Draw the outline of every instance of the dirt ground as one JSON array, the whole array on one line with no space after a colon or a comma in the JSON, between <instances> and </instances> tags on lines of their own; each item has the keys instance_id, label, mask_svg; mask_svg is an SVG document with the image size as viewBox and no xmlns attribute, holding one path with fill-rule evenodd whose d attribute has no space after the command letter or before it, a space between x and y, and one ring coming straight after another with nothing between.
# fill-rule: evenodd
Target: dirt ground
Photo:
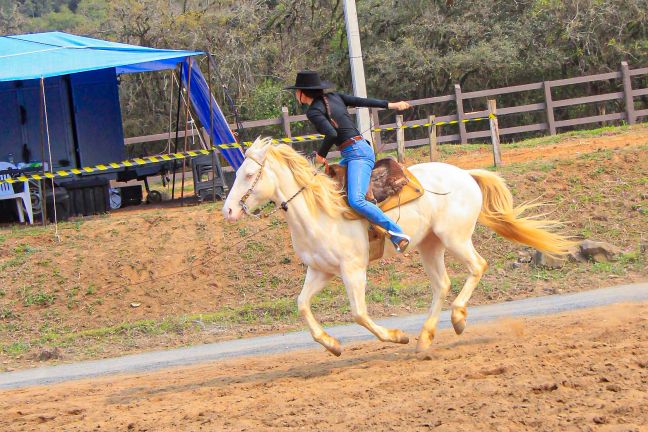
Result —
<instances>
[{"instance_id":1,"label":"dirt ground","mask_svg":"<svg viewBox=\"0 0 648 432\"><path fill-rule=\"evenodd\" d=\"M613 132L605 133L600 137L576 137L563 139L553 145L542 146L542 149L525 147L519 148L503 148L502 153L503 161L506 165L540 159L552 160L578 157L580 155L590 153L594 150L600 151L635 146L646 141L646 132L645 127L640 127L619 135ZM461 152L457 155L451 156L443 161L466 169L484 167L493 163L492 151L488 148L483 148L476 152Z\"/></svg>"},{"instance_id":2,"label":"dirt ground","mask_svg":"<svg viewBox=\"0 0 648 432\"><path fill-rule=\"evenodd\" d=\"M375 342L350 345L339 359L317 349L263 357L254 357L129 376L120 376L0 392L0 429L9 431L44 430L86 431L91 430L114 431L221 431L293 430L314 431L520 431L648 431L648 303L612 306L532 319L506 319L485 325L471 327L459 338L449 330L440 332L432 349L423 356L413 354L414 344L399 346Z\"/></svg>"},{"instance_id":3,"label":"dirt ground","mask_svg":"<svg viewBox=\"0 0 648 432\"><path fill-rule=\"evenodd\" d=\"M93 358L263 334L302 327L295 301L303 281L304 269L292 250L288 230L282 216L262 221L247 219L235 224L225 224L220 214L220 203L181 207L131 207L108 215L76 219L59 225L61 243L55 241L51 227L0 227L0 371ZM648 239L648 157L648 124L600 132L596 135L546 137L544 141L503 146L503 160L508 164L499 170L510 185L517 203L539 197L551 206L538 209L567 222L564 231L570 235L611 242L623 250L620 259L611 263L570 263L558 270L537 268L517 260L525 248L503 240L479 225L474 237L476 248L491 265L471 299L471 305L641 281L648 279L648 256L645 252ZM428 282L416 253L375 263L369 268L367 298L371 315L377 318L426 311L430 301ZM316 316L326 323L350 321L348 302L340 282L335 280L315 301ZM488 148L443 146L444 161L466 168L490 166L492 157ZM450 303L466 277L466 269L448 256L448 270L453 284ZM61 355L41 357L43 348L59 347ZM410 162L427 160L423 150L410 154Z\"/></svg>"}]
</instances>

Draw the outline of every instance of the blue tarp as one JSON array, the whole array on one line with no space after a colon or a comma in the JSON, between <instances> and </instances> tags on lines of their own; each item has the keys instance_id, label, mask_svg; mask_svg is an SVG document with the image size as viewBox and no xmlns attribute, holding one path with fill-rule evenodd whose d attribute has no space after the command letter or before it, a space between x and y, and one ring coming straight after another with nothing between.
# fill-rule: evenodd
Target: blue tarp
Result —
<instances>
[{"instance_id":1,"label":"blue tarp","mask_svg":"<svg viewBox=\"0 0 648 432\"><path fill-rule=\"evenodd\" d=\"M186 84L188 59L193 56L203 54L199 51L188 51L150 48L106 41L59 32L40 33L0 37L0 82L23 81L67 75L79 76L83 72L109 70L115 75L172 69L183 62L183 80ZM220 108L209 92L207 84L196 63L194 61L191 82L191 101L202 125L209 131L213 119L211 134L214 144L234 144L235 139ZM239 148L221 149L224 157L235 169L239 167L245 157ZM17 102L10 98L15 96L13 88L6 91L11 111ZM116 140L121 148L123 136ZM212 97L212 111L210 115L210 97ZM119 115L118 98L116 111ZM21 135L20 126L16 136Z\"/></svg>"},{"instance_id":2,"label":"blue tarp","mask_svg":"<svg viewBox=\"0 0 648 432\"><path fill-rule=\"evenodd\" d=\"M58 32L42 33L0 37L0 81L14 81L44 78L115 67L118 74L172 69L180 62L191 56L203 54L199 51L186 51L149 48L100 40Z\"/></svg>"},{"instance_id":3,"label":"blue tarp","mask_svg":"<svg viewBox=\"0 0 648 432\"><path fill-rule=\"evenodd\" d=\"M198 116L200 122L208 132L211 124L211 137L214 144L230 144L236 141L216 101L210 93L207 83L202 74L197 62L193 61L191 68L191 82L190 87L187 82L188 70L189 69L188 62L183 62L182 73L182 77L185 88L189 87L191 102ZM219 150L230 165L236 169L244 162L244 154L240 148L227 148ZM213 111L210 116L210 96L212 100L211 107Z\"/></svg>"}]
</instances>

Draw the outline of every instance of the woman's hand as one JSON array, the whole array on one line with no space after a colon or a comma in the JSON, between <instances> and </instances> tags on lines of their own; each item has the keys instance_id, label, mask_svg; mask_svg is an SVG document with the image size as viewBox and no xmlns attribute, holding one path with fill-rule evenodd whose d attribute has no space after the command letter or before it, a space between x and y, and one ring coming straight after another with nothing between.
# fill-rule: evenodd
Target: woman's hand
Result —
<instances>
[{"instance_id":1,"label":"woman's hand","mask_svg":"<svg viewBox=\"0 0 648 432\"><path fill-rule=\"evenodd\" d=\"M308 158L311 162L311 163L316 164L318 163L327 166L328 164L327 160L316 152L314 150Z\"/></svg>"},{"instance_id":2,"label":"woman's hand","mask_svg":"<svg viewBox=\"0 0 648 432\"><path fill-rule=\"evenodd\" d=\"M411 108L411 106L408 102L404 101L401 101L397 102L392 102L388 104L388 108L394 110L402 111Z\"/></svg>"},{"instance_id":3,"label":"woman's hand","mask_svg":"<svg viewBox=\"0 0 648 432\"><path fill-rule=\"evenodd\" d=\"M318 154L316 154L315 159L316 163L319 163L324 165L328 165L327 159Z\"/></svg>"}]
</instances>

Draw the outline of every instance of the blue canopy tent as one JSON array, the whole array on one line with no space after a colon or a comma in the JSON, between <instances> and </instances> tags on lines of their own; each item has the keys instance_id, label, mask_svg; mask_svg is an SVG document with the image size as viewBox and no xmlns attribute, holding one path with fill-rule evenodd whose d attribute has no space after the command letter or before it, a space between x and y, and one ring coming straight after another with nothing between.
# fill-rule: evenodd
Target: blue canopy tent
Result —
<instances>
[{"instance_id":1,"label":"blue canopy tent","mask_svg":"<svg viewBox=\"0 0 648 432\"><path fill-rule=\"evenodd\" d=\"M156 49L106 41L58 32L42 33L0 37L0 117L3 127L0 136L0 160L12 159L16 162L28 162L41 159L43 108L48 119L53 170L77 168L120 161L124 158L124 139L118 88L118 76L124 74L173 69L180 63L186 63L189 58L203 53L199 51ZM224 115L209 90L195 61L190 79L192 87L191 99L195 111L204 127L209 130L213 145L235 142ZM235 169L242 158L240 149L222 150L223 155ZM186 68L183 68L183 82L187 81ZM45 93L46 106L44 107L42 89Z\"/></svg>"}]
</instances>

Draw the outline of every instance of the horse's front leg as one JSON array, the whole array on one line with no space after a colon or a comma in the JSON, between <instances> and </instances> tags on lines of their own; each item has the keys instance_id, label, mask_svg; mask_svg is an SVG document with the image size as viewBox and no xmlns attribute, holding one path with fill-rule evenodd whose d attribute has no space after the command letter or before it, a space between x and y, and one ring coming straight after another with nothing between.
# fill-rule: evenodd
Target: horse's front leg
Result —
<instances>
[{"instance_id":1,"label":"horse's front leg","mask_svg":"<svg viewBox=\"0 0 648 432\"><path fill-rule=\"evenodd\" d=\"M342 278L345 285L350 303L352 315L356 323L360 324L366 328L382 341L405 344L409 343L409 338L404 332L398 329L388 329L377 324L369 317L367 310L365 298L366 280L366 266L359 268L342 268Z\"/></svg>"},{"instance_id":2,"label":"horse's front leg","mask_svg":"<svg viewBox=\"0 0 648 432\"><path fill-rule=\"evenodd\" d=\"M311 301L314 295L321 291L329 280L332 278L333 275L308 267L303 287L298 299L298 309L300 314L304 319L308 326L313 339L322 345L329 351L335 355L340 357L342 350L339 341L326 333L314 316L311 309Z\"/></svg>"}]
</instances>

